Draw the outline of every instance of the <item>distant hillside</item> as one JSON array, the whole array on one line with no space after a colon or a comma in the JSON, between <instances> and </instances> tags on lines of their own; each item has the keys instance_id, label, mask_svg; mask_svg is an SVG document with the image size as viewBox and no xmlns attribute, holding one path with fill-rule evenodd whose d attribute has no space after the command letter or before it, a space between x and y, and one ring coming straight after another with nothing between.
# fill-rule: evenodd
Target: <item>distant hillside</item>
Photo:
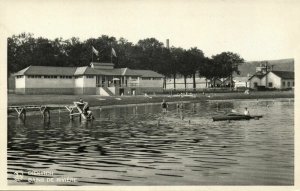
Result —
<instances>
[{"instance_id":1,"label":"distant hillside","mask_svg":"<svg viewBox=\"0 0 300 191\"><path fill-rule=\"evenodd\" d=\"M281 59L279 60L271 60L255 61L251 61L244 63L239 66L240 75L233 75L236 76L246 77L249 73L251 75L255 73L256 71L256 67L266 63L267 61L269 66L273 65L273 70L282 71L294 71L294 59Z\"/></svg>"}]
</instances>

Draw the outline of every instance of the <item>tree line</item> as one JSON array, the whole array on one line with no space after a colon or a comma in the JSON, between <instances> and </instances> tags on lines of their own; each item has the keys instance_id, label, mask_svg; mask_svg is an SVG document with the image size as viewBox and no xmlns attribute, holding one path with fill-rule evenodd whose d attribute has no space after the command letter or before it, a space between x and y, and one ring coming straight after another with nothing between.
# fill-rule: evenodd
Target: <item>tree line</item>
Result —
<instances>
[{"instance_id":1,"label":"tree line","mask_svg":"<svg viewBox=\"0 0 300 191\"><path fill-rule=\"evenodd\" d=\"M33 34L29 33L23 33L18 35L14 35L8 38L8 75L14 73L31 65L48 66L74 66L72 67L86 66L92 61L105 62L113 62L117 68L127 67L133 69L145 69L152 70L174 79L174 88L176 88L175 80L178 75L183 76L186 88L186 79L192 77L193 79L193 88L196 88L195 78L198 76L207 78L213 82L219 78L227 78L232 76L233 72L239 73L237 66L245 61L237 53L225 52L215 55L210 58L205 56L202 50L195 47L189 49L185 49L178 47L165 47L163 43L154 38L148 38L138 41L135 45L124 38L117 39L106 35L96 38L90 38L84 41L80 41L79 38L73 37L67 40L60 38L52 40L42 37L35 38ZM112 47L116 53L116 57L111 57L111 53ZM92 46L98 51L98 56L92 52Z\"/></svg>"}]
</instances>

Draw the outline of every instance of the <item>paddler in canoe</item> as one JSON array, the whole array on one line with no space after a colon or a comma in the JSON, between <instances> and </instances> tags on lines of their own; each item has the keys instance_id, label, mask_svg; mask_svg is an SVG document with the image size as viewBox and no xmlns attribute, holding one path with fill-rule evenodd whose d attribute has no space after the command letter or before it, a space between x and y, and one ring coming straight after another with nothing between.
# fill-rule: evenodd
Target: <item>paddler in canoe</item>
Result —
<instances>
[{"instance_id":1,"label":"paddler in canoe","mask_svg":"<svg viewBox=\"0 0 300 191\"><path fill-rule=\"evenodd\" d=\"M249 111L246 106L243 114L239 114L234 110L231 111L233 112L226 115L215 116L213 117L213 121L224 121L229 120L227 121L234 120L244 120L257 119L262 118L262 115L253 115L251 116Z\"/></svg>"},{"instance_id":2,"label":"paddler in canoe","mask_svg":"<svg viewBox=\"0 0 300 191\"><path fill-rule=\"evenodd\" d=\"M248 109L246 108L248 107L245 107L244 114L246 116L250 116L250 113Z\"/></svg>"}]
</instances>

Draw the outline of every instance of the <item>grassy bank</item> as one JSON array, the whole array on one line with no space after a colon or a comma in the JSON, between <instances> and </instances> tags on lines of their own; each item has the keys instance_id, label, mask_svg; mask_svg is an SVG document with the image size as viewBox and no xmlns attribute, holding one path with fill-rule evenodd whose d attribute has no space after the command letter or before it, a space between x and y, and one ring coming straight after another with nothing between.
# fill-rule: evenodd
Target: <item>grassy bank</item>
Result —
<instances>
[{"instance_id":1,"label":"grassy bank","mask_svg":"<svg viewBox=\"0 0 300 191\"><path fill-rule=\"evenodd\" d=\"M164 98L167 102L188 101L192 101L192 102L208 100L216 100L239 99L257 99L280 98L294 98L294 93L291 91L282 91L284 92L276 91L270 91L266 92L253 92L249 95L242 93L236 93L238 92L230 93L213 93L202 95L204 94L198 94L194 97L185 97L161 95L151 96L151 98L143 96L139 96L105 97L97 95L24 95L8 94L8 106L21 105L36 105L59 104L66 105L73 104L73 101L79 100L81 96L85 101L89 102L90 106L101 106L118 105L133 104L150 103L154 103L161 102Z\"/></svg>"}]
</instances>

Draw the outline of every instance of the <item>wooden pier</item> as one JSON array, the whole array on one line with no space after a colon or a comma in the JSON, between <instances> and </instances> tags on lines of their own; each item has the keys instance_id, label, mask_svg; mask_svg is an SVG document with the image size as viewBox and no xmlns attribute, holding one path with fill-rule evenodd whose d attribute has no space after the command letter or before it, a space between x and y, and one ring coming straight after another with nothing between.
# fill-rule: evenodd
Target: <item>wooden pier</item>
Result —
<instances>
[{"instance_id":1,"label":"wooden pier","mask_svg":"<svg viewBox=\"0 0 300 191\"><path fill-rule=\"evenodd\" d=\"M40 111L41 114L44 119L46 119L50 120L50 110L54 110L58 109L58 110L62 109L66 109L69 113L70 120L73 120L74 118L75 117L79 117L79 121L80 120L82 119L87 120L87 118L82 109L75 104L73 105L56 105L53 104L49 105L26 105L12 106L8 106L8 113L10 113L16 111L17 113L19 118L26 119L26 112L29 111Z\"/></svg>"}]
</instances>

